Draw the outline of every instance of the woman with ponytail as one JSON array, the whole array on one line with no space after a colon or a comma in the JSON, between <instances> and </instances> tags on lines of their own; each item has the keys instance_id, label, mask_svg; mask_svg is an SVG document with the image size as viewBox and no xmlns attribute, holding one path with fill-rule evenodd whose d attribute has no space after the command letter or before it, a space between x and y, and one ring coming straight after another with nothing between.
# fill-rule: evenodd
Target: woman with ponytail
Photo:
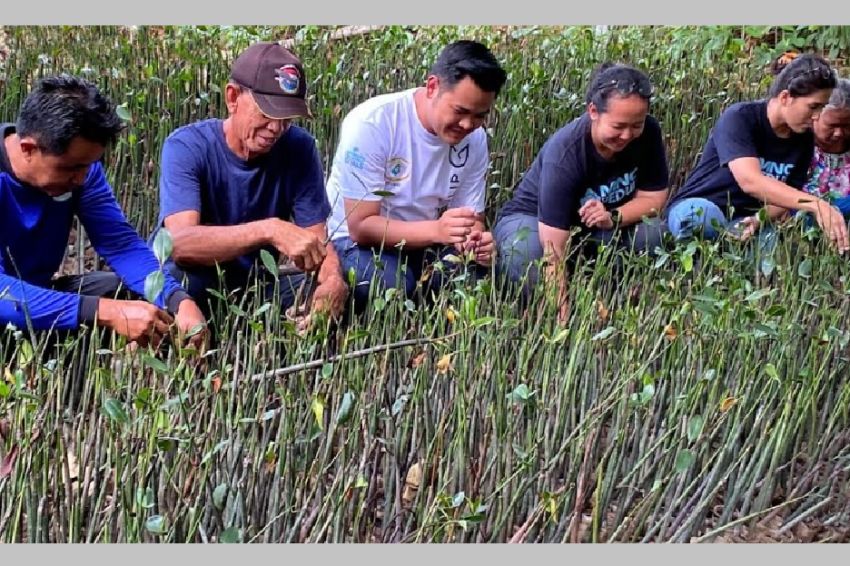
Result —
<instances>
[{"instance_id":1,"label":"woman with ponytail","mask_svg":"<svg viewBox=\"0 0 850 566\"><path fill-rule=\"evenodd\" d=\"M666 155L659 124L649 113L652 85L644 73L628 65L605 63L591 77L586 97L586 111L553 134L545 143L531 166L518 183L513 197L500 212L493 232L497 245L499 271L513 283L524 282L526 291L539 280L535 260L546 258L546 278L552 280L558 277L562 322L566 314L566 282L561 271L569 242L573 236L589 235L593 241L612 243L638 251L651 250L661 242L661 225L657 222L642 222L643 218L658 215L667 197L668 173Z\"/></svg>"},{"instance_id":2,"label":"woman with ponytail","mask_svg":"<svg viewBox=\"0 0 850 566\"><path fill-rule=\"evenodd\" d=\"M766 99L735 103L722 113L710 134L698 164L666 208L669 231L677 239L689 238L700 232L705 238L715 238L727 231L738 237L747 236L758 229L757 211L765 206L772 218L784 209L796 209L811 213L837 250L842 254L850 248L846 225L840 211L828 201L803 190L815 146L813 124L828 102L837 82L832 69L822 57L807 53L775 66L776 74Z\"/></svg>"}]
</instances>

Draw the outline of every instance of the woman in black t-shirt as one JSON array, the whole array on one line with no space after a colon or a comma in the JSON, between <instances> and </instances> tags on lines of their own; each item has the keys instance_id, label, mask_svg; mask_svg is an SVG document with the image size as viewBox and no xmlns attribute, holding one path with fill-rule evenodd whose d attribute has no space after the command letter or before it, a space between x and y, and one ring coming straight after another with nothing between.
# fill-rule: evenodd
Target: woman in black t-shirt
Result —
<instances>
[{"instance_id":1,"label":"woman in black t-shirt","mask_svg":"<svg viewBox=\"0 0 850 566\"><path fill-rule=\"evenodd\" d=\"M659 222L643 222L643 218L655 216L662 208L667 196L668 174L667 161L659 124L649 113L652 85L645 74L630 66L606 63L596 70L587 89L587 111L557 131L548 139L516 187L513 198L501 209L493 232L499 255L497 267L511 282L524 282L527 290L538 282L537 260L547 257L546 277L554 280L563 262L568 242L575 234L589 234L592 239L605 242L614 241L637 250L652 250L660 242L661 228ZM562 320L566 315L566 282L561 275L559 282Z\"/></svg>"},{"instance_id":2,"label":"woman in black t-shirt","mask_svg":"<svg viewBox=\"0 0 850 566\"><path fill-rule=\"evenodd\" d=\"M832 243L842 253L849 248L847 229L840 211L825 200L802 191L814 147L813 121L825 106L836 83L833 70L823 58L809 54L794 59L774 79L767 99L733 104L721 114L709 137L697 166L667 206L667 221L670 232L677 239L689 238L699 231L705 238L714 238L726 229L738 237L750 235L757 227L757 210L770 204L769 215L784 208L811 212Z\"/></svg>"}]
</instances>

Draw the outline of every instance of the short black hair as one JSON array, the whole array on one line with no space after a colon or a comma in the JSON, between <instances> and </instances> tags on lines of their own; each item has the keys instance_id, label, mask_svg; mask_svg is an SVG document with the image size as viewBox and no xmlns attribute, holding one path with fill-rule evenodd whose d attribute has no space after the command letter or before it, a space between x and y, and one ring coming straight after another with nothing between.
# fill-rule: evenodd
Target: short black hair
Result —
<instances>
[{"instance_id":1,"label":"short black hair","mask_svg":"<svg viewBox=\"0 0 850 566\"><path fill-rule=\"evenodd\" d=\"M126 125L118 116L114 104L91 83L79 77L63 74L42 79L24 101L16 123L16 133L21 137L33 137L47 154L59 155L65 152L74 138L81 137L91 142L105 146L114 141Z\"/></svg>"},{"instance_id":2,"label":"short black hair","mask_svg":"<svg viewBox=\"0 0 850 566\"><path fill-rule=\"evenodd\" d=\"M771 85L768 93L770 97L777 97L783 90L787 90L794 97L810 95L819 90L832 89L836 87L837 81L834 70L824 58L815 54L805 54L791 58L786 54L772 65L772 70L776 75Z\"/></svg>"},{"instance_id":3,"label":"short black hair","mask_svg":"<svg viewBox=\"0 0 850 566\"><path fill-rule=\"evenodd\" d=\"M477 86L484 91L498 94L506 81L506 73L490 50L479 42L468 40L460 40L450 44L443 49L430 70L430 74L437 76L443 84L451 89L459 82L469 76Z\"/></svg>"},{"instance_id":4,"label":"short black hair","mask_svg":"<svg viewBox=\"0 0 850 566\"><path fill-rule=\"evenodd\" d=\"M595 69L591 76L586 96L586 104L593 102L600 113L604 113L607 109L609 99L615 94L625 96L636 94L648 102L651 100L653 89L650 81L645 73L629 65L606 62Z\"/></svg>"}]
</instances>

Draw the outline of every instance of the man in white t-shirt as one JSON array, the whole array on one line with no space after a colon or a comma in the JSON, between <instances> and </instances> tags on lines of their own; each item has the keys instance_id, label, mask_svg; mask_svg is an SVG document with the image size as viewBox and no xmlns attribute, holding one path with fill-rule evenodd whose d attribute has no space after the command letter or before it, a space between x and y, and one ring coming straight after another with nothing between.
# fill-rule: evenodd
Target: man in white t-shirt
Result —
<instances>
[{"instance_id":1,"label":"man in white t-shirt","mask_svg":"<svg viewBox=\"0 0 850 566\"><path fill-rule=\"evenodd\" d=\"M374 97L354 108L344 119L327 189L333 211L327 226L346 276L353 270L355 307L360 313L368 300L371 280L381 288L402 287L407 297L413 296L424 269L431 263L449 253L475 258L472 264L478 271L487 271L494 251L492 234L484 229L485 179L489 161L487 138L483 125L507 75L490 51L480 43L463 40L445 47L429 73L424 86ZM440 283L436 275L425 284L429 289Z\"/></svg>"}]
</instances>

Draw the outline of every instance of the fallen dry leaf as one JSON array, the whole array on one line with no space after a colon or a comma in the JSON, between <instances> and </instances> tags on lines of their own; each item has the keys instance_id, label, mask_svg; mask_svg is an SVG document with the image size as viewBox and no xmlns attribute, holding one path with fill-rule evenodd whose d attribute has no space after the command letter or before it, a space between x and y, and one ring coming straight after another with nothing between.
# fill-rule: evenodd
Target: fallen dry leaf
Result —
<instances>
[{"instance_id":1,"label":"fallen dry leaf","mask_svg":"<svg viewBox=\"0 0 850 566\"><path fill-rule=\"evenodd\" d=\"M0 463L0 479L4 478L10 475L19 452L19 447L16 442Z\"/></svg>"},{"instance_id":2,"label":"fallen dry leaf","mask_svg":"<svg viewBox=\"0 0 850 566\"><path fill-rule=\"evenodd\" d=\"M811 528L802 521L792 527L791 530L795 537L797 542L801 542L806 543L813 542L817 531Z\"/></svg>"},{"instance_id":3,"label":"fallen dry leaf","mask_svg":"<svg viewBox=\"0 0 850 566\"><path fill-rule=\"evenodd\" d=\"M402 495L402 500L405 508L409 508L413 501L422 482L422 464L418 462L412 465L408 471L406 476L404 488Z\"/></svg>"},{"instance_id":4,"label":"fallen dry leaf","mask_svg":"<svg viewBox=\"0 0 850 566\"><path fill-rule=\"evenodd\" d=\"M433 264L429 264L426 268L424 268L422 273L419 279L419 283L425 284L430 280L433 274L434 269Z\"/></svg>"},{"instance_id":5,"label":"fallen dry leaf","mask_svg":"<svg viewBox=\"0 0 850 566\"><path fill-rule=\"evenodd\" d=\"M426 354L425 350L422 349L411 357L407 365L408 368L416 369L422 364L425 358Z\"/></svg>"},{"instance_id":6,"label":"fallen dry leaf","mask_svg":"<svg viewBox=\"0 0 850 566\"><path fill-rule=\"evenodd\" d=\"M449 323L452 324L455 322L456 318L456 314L454 310L450 307L446 309L446 317Z\"/></svg>"},{"instance_id":7,"label":"fallen dry leaf","mask_svg":"<svg viewBox=\"0 0 850 566\"><path fill-rule=\"evenodd\" d=\"M69 450L66 454L68 464L69 476L72 481L75 481L79 479L79 465L76 457L74 453Z\"/></svg>"},{"instance_id":8,"label":"fallen dry leaf","mask_svg":"<svg viewBox=\"0 0 850 566\"><path fill-rule=\"evenodd\" d=\"M721 402L720 407L720 411L724 413L731 409L737 402L737 399L733 397L727 397Z\"/></svg>"},{"instance_id":9,"label":"fallen dry leaf","mask_svg":"<svg viewBox=\"0 0 850 566\"><path fill-rule=\"evenodd\" d=\"M666 338L670 341L676 340L678 333L675 327L671 322L664 328L664 333Z\"/></svg>"},{"instance_id":10,"label":"fallen dry leaf","mask_svg":"<svg viewBox=\"0 0 850 566\"><path fill-rule=\"evenodd\" d=\"M451 358L452 354L445 354L438 360L437 365L437 371L441 374L445 374L449 372L454 370L453 366L451 362Z\"/></svg>"},{"instance_id":11,"label":"fallen dry leaf","mask_svg":"<svg viewBox=\"0 0 850 566\"><path fill-rule=\"evenodd\" d=\"M604 304L601 299L597 299L596 304L598 316L603 323L608 321L609 316L609 310Z\"/></svg>"}]
</instances>

